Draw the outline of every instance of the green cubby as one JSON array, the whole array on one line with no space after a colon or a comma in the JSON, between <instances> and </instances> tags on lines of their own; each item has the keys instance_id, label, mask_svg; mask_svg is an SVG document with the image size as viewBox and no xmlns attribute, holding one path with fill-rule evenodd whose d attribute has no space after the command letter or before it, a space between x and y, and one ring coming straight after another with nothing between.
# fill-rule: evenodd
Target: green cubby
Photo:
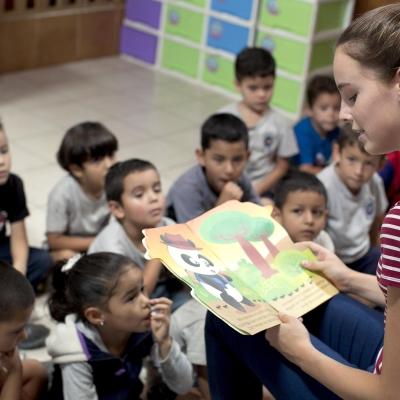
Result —
<instances>
[{"instance_id":1,"label":"green cubby","mask_svg":"<svg viewBox=\"0 0 400 400\"><path fill-rule=\"evenodd\" d=\"M202 80L206 83L235 93L234 76L234 63L233 59L210 53L206 53L204 56L204 62L202 76Z\"/></svg>"},{"instance_id":2,"label":"green cubby","mask_svg":"<svg viewBox=\"0 0 400 400\"><path fill-rule=\"evenodd\" d=\"M298 113L301 106L302 96L302 83L296 80L282 76L278 75L275 81L274 93L271 104L275 107L280 109L290 114L294 114Z\"/></svg>"}]
</instances>

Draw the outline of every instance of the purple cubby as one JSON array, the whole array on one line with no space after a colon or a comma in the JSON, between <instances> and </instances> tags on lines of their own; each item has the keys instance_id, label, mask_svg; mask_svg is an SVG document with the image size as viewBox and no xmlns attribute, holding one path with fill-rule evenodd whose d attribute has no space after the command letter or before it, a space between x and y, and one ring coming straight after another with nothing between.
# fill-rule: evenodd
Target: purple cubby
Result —
<instances>
[{"instance_id":1,"label":"purple cubby","mask_svg":"<svg viewBox=\"0 0 400 400\"><path fill-rule=\"evenodd\" d=\"M139 59L147 63L151 64L155 64L158 40L157 36L124 25L121 29L121 52Z\"/></svg>"},{"instance_id":2,"label":"purple cubby","mask_svg":"<svg viewBox=\"0 0 400 400\"><path fill-rule=\"evenodd\" d=\"M128 0L126 7L126 18L135 22L139 22L156 29L158 29L160 25L161 4L159 1L151 0Z\"/></svg>"}]
</instances>

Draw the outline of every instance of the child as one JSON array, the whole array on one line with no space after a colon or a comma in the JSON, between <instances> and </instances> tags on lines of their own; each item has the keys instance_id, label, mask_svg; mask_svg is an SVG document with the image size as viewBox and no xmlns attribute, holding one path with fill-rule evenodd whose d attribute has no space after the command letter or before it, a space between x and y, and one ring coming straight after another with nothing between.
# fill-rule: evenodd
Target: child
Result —
<instances>
[{"instance_id":1,"label":"child","mask_svg":"<svg viewBox=\"0 0 400 400\"><path fill-rule=\"evenodd\" d=\"M17 346L26 336L25 327L33 309L35 298L33 290L28 280L18 271L3 261L0 261L0 377L0 398L5 400L12 399L32 400L38 398L45 388L47 380L47 374L45 369L40 363L35 360L25 360L21 361Z\"/></svg>"},{"instance_id":2,"label":"child","mask_svg":"<svg viewBox=\"0 0 400 400\"><path fill-rule=\"evenodd\" d=\"M201 127L201 149L195 150L198 164L187 171L172 185L167 197L167 214L173 219L180 223L185 222L198 216L218 205L230 200L250 201L258 203L259 199L253 189L250 181L243 172L249 156L248 143L248 132L244 123L236 116L229 114L215 114L208 118Z\"/></svg>"},{"instance_id":3,"label":"child","mask_svg":"<svg viewBox=\"0 0 400 400\"><path fill-rule=\"evenodd\" d=\"M164 217L165 202L161 187L160 176L155 166L148 161L137 159L131 159L115 164L107 173L105 185L106 197L113 217L108 224L97 236L89 248L89 254L101 251L108 251L124 255L128 257L143 270L143 277L146 294L156 296L164 295L171 298L175 301L174 308L189 296L182 293L183 284L167 272L159 260L152 260L148 261L144 259L145 249L142 242L143 236L142 230L174 223L169 219Z\"/></svg>"},{"instance_id":4,"label":"child","mask_svg":"<svg viewBox=\"0 0 400 400\"><path fill-rule=\"evenodd\" d=\"M310 80L307 90L307 101L309 109L309 116L304 118L297 123L294 128L299 148L299 153L295 158L294 163L298 165L300 170L316 174L322 170L330 161L332 153L332 146L339 134L339 129L338 125L339 121L340 97L334 79L329 76L317 75Z\"/></svg>"},{"instance_id":5,"label":"child","mask_svg":"<svg viewBox=\"0 0 400 400\"><path fill-rule=\"evenodd\" d=\"M331 237L335 246L336 254L351 268L361 272L375 274L377 264L380 254L378 247L380 225L387 207L387 203L382 180L376 172L380 162L380 157L368 154L364 149L362 144L358 139L358 133L353 131L348 127L344 127L340 133L337 143L337 161L319 173L318 177L325 185L328 195L328 207L329 213L328 217L327 232Z\"/></svg>"},{"instance_id":6,"label":"child","mask_svg":"<svg viewBox=\"0 0 400 400\"><path fill-rule=\"evenodd\" d=\"M274 198L275 202L272 215L286 230L293 242L309 241L313 241L334 252L334 245L328 234L324 230L327 219L327 194L324 186L318 178L308 173L298 171L288 175L284 178L278 186Z\"/></svg>"},{"instance_id":7,"label":"child","mask_svg":"<svg viewBox=\"0 0 400 400\"><path fill-rule=\"evenodd\" d=\"M28 278L35 289L44 281L52 264L51 259L47 251L39 249L28 247L28 242L25 224L24 220L29 214L26 202L23 184L22 180L16 175L10 172L11 168L11 155L7 137L2 125L0 123L0 259L4 260L10 263L19 271ZM6 235L6 225L8 222L10 226L10 236Z\"/></svg>"},{"instance_id":8,"label":"child","mask_svg":"<svg viewBox=\"0 0 400 400\"><path fill-rule=\"evenodd\" d=\"M130 400L139 399L144 386L139 378L143 358L151 354L156 363L160 365L162 375L170 388L178 393L185 393L190 389L193 383L192 369L190 363L169 335L170 306L172 302L165 298L160 298L149 300L143 292L143 278L141 269L128 258L118 254L103 252L70 259L64 266L56 269L53 281L54 290L49 300L50 312L52 317L59 322L54 333L47 340L48 350L56 366L52 389L52 399L123 399Z\"/></svg>"},{"instance_id":9,"label":"child","mask_svg":"<svg viewBox=\"0 0 400 400\"><path fill-rule=\"evenodd\" d=\"M109 215L104 190L104 181L106 173L114 162L114 156L118 146L116 137L101 124L97 122L84 122L69 129L66 133L57 154L59 165L69 173L54 186L48 198L47 211L47 239L54 260L67 259L77 252L85 252L96 235L107 222Z\"/></svg>"},{"instance_id":10,"label":"child","mask_svg":"<svg viewBox=\"0 0 400 400\"><path fill-rule=\"evenodd\" d=\"M236 87L242 97L241 102L232 104L223 108L220 112L229 112L241 118L249 129L249 141L250 157L246 169L258 195L271 195L271 191L280 179L285 175L289 168L289 160L298 153L298 148L294 133L289 120L275 110L271 108L269 104L272 98L275 80L275 62L271 54L265 49L253 47L242 50L238 55L235 62Z\"/></svg>"},{"instance_id":11,"label":"child","mask_svg":"<svg viewBox=\"0 0 400 400\"><path fill-rule=\"evenodd\" d=\"M371 342L376 328L371 317L372 310L357 302L352 304L369 312L361 314L357 312L350 314L346 305L338 309L334 315L325 315L323 324L332 326L332 330L321 340L310 334L300 320L291 316L280 314L281 326L267 330L267 342L260 340L263 334L248 337L238 334L221 322L224 328L217 332L213 327L215 317L207 316L206 333L214 342L214 361L209 376L217 375L211 389L213 399L240 399L240 390L261 381L267 384L277 399L315 400L320 399L398 399L400 390L399 370L400 366L399 338L400 334L400 249L399 245L400 219L400 208L397 204L386 215L381 232L381 258L378 265L377 277L357 272L348 268L332 253L311 242L307 243L317 255L317 261L303 265L308 268L323 274L341 290L364 297L385 308L384 347L376 347L377 342ZM334 59L334 74L342 99L340 118L349 121L370 154L383 154L400 149L400 110L399 95L400 73L399 67L400 51L400 4L396 3L367 12L352 22L339 38ZM350 328L349 334L337 335L335 331L339 326L343 314L349 314L348 324L340 325L344 330ZM343 354L337 351L342 346ZM242 379L229 379L236 376Z\"/></svg>"}]
</instances>

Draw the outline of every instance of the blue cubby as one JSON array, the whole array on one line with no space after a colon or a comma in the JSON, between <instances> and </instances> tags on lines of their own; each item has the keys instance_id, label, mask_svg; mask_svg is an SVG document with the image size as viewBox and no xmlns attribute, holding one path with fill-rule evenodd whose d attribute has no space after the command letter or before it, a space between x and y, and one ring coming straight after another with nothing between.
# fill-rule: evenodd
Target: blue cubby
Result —
<instances>
[{"instance_id":1,"label":"blue cubby","mask_svg":"<svg viewBox=\"0 0 400 400\"><path fill-rule=\"evenodd\" d=\"M254 0L246 0L242 1L234 0L212 0L211 5L211 9L215 11L224 13L229 14L242 19L249 20L251 19L252 13L253 4Z\"/></svg>"}]
</instances>

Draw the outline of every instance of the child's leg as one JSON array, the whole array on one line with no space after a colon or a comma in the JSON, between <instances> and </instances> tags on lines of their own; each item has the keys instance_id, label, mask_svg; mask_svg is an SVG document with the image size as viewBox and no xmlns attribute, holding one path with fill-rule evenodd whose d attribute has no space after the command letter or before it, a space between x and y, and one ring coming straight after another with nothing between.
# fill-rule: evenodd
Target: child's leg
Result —
<instances>
[{"instance_id":1,"label":"child's leg","mask_svg":"<svg viewBox=\"0 0 400 400\"><path fill-rule=\"evenodd\" d=\"M22 396L22 400L33 400L38 399L40 395L44 393L47 388L47 383L48 379L47 372L43 365L38 361L28 359L30 360L23 360L22 363L23 379Z\"/></svg>"},{"instance_id":2,"label":"child's leg","mask_svg":"<svg viewBox=\"0 0 400 400\"><path fill-rule=\"evenodd\" d=\"M30 282L35 289L38 284L43 282L47 277L53 262L48 251L41 249L30 247L29 250L27 272L27 277Z\"/></svg>"},{"instance_id":3,"label":"child's leg","mask_svg":"<svg viewBox=\"0 0 400 400\"><path fill-rule=\"evenodd\" d=\"M380 257L380 248L377 246L370 248L366 254L358 260L354 262L347 264L349 268L356 270L356 271L374 275L376 274L377 265Z\"/></svg>"}]
</instances>

